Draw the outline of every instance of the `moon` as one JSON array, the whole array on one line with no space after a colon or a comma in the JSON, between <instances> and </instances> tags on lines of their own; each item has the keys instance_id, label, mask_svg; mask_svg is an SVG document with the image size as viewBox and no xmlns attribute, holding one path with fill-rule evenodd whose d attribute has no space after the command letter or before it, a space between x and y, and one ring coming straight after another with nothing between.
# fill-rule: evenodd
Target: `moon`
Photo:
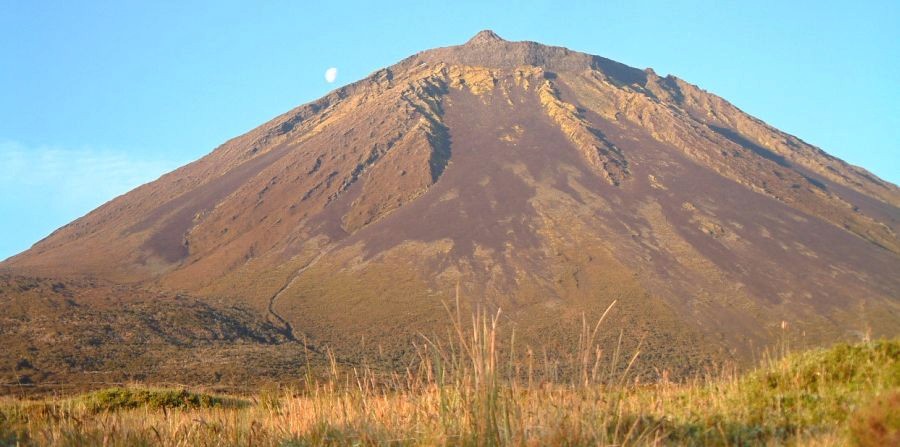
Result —
<instances>
[{"instance_id":1,"label":"moon","mask_svg":"<svg viewBox=\"0 0 900 447\"><path fill-rule=\"evenodd\" d=\"M327 83L333 83L336 79L338 71L338 69L334 67L333 67L326 69L324 76Z\"/></svg>"}]
</instances>

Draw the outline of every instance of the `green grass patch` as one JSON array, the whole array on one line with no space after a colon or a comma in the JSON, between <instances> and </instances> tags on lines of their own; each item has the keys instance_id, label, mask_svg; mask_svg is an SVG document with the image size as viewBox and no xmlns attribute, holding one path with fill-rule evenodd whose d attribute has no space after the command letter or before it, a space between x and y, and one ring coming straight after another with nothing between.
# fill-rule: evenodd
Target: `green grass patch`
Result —
<instances>
[{"instance_id":1,"label":"green grass patch","mask_svg":"<svg viewBox=\"0 0 900 447\"><path fill-rule=\"evenodd\" d=\"M127 388L117 387L97 391L80 396L74 400L85 405L92 412L113 411L145 407L151 409L190 409L228 407L239 407L247 404L243 401L184 390Z\"/></svg>"},{"instance_id":2,"label":"green grass patch","mask_svg":"<svg viewBox=\"0 0 900 447\"><path fill-rule=\"evenodd\" d=\"M877 394L900 386L900 341L878 341L870 344L849 345L841 344L826 350L817 350L789 356L747 376L739 385L741 394L734 402L744 407L750 422L779 421L783 429L799 426L813 427L843 422L862 404L871 399Z\"/></svg>"},{"instance_id":3,"label":"green grass patch","mask_svg":"<svg viewBox=\"0 0 900 447\"><path fill-rule=\"evenodd\" d=\"M840 344L828 349L814 350L767 361L758 369L740 377L710 379L705 385L684 387L664 399L670 402L668 415L639 415L644 426L656 426L658 431L666 433L665 439L672 442L708 445L752 445L814 439L828 435L851 440L851 418L858 420L855 438L873 437L879 439L897 432L900 404L886 403L861 415L879 396L896 391L900 386L900 340L883 341L854 345ZM652 398L660 401L660 395Z\"/></svg>"}]
</instances>

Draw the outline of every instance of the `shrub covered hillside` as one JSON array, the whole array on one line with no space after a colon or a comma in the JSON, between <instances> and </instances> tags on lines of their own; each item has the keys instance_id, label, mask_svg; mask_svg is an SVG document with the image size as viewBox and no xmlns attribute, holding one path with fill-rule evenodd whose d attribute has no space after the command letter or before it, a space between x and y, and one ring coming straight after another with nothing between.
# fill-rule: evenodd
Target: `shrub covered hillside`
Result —
<instances>
[{"instance_id":1,"label":"shrub covered hillside","mask_svg":"<svg viewBox=\"0 0 900 447\"><path fill-rule=\"evenodd\" d=\"M538 383L529 379L509 380L513 366L494 350L495 336L488 322L454 348L425 350L420 370L395 378L390 386L376 385L372 375L358 371L333 371L330 380L309 382L308 388L263 392L253 396L221 397L184 391L125 388L105 390L75 397L32 401L5 398L0 406L0 445L252 445L256 446L347 445L770 445L776 444L889 446L900 444L900 340L837 346L766 361L756 370L743 375L724 373L686 383L637 384L621 371L594 381L594 373L567 384ZM599 365L588 361L586 370L596 371ZM622 356L629 363L639 356Z\"/></svg>"}]
</instances>

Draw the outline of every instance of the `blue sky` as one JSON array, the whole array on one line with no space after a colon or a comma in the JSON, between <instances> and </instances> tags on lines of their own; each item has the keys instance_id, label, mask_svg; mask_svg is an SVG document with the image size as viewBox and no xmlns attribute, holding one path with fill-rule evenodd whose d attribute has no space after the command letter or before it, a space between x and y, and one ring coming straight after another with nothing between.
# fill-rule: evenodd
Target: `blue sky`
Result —
<instances>
[{"instance_id":1,"label":"blue sky","mask_svg":"<svg viewBox=\"0 0 900 447\"><path fill-rule=\"evenodd\" d=\"M600 55L641 68L652 67L660 74L673 74L725 98L755 116L893 182L900 183L900 1L741 1L449 2L312 2L267 0L247 1L82 1L0 0L0 259L22 251L47 234L110 199L206 153L229 138L245 132L276 115L423 49L462 43L481 29L490 28L508 40L533 40ZM324 71L331 66L339 69L335 84L325 83Z\"/></svg>"}]
</instances>

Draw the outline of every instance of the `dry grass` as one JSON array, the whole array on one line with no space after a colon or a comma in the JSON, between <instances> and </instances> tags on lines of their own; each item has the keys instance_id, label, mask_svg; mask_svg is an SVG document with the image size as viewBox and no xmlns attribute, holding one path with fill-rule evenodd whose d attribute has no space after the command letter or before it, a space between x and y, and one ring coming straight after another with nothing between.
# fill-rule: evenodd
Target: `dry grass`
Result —
<instances>
[{"instance_id":1,"label":"dry grass","mask_svg":"<svg viewBox=\"0 0 900 447\"><path fill-rule=\"evenodd\" d=\"M758 370L741 376L726 370L685 383L637 383L628 370L639 358L639 352L602 354L593 343L602 324L583 324L575 372L567 383L542 381L532 360L512 357L515 335L510 333L501 347L497 315L478 313L465 322L457 311L453 317L454 342L426 339L418 348L420 362L405 373L383 377L367 369L340 370L335 361L325 381L308 374L306 387L263 391L255 395L224 398L178 391L133 388L102 391L76 397L29 401L6 398L0 401L0 445L249 445L272 446L313 445L768 445L788 443L807 445L841 445L897 439L897 390L900 385L900 341L882 341L765 360Z\"/></svg>"}]
</instances>

